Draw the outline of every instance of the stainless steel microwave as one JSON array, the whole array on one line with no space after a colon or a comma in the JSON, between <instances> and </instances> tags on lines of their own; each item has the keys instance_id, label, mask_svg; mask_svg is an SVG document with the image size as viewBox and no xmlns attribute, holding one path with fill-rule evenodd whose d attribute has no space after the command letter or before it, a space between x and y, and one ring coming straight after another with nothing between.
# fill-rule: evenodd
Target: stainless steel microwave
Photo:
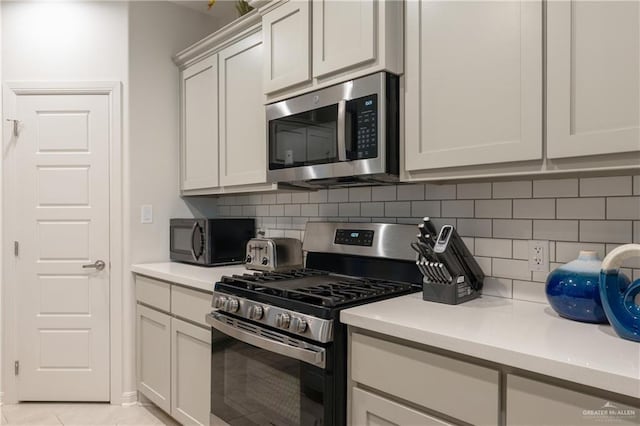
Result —
<instances>
[{"instance_id":1,"label":"stainless steel microwave","mask_svg":"<svg viewBox=\"0 0 640 426\"><path fill-rule=\"evenodd\" d=\"M399 166L399 84L397 75L381 72L272 104L266 106L268 141L268 163L267 178L270 182L287 183L292 185L312 188L316 187L366 185L397 182Z\"/></svg>"},{"instance_id":2,"label":"stainless steel microwave","mask_svg":"<svg viewBox=\"0 0 640 426\"><path fill-rule=\"evenodd\" d=\"M249 218L224 218L218 219L193 218L189 219L170 219L170 260L208 266L243 263L247 243L250 239L255 237L255 219Z\"/></svg>"}]
</instances>

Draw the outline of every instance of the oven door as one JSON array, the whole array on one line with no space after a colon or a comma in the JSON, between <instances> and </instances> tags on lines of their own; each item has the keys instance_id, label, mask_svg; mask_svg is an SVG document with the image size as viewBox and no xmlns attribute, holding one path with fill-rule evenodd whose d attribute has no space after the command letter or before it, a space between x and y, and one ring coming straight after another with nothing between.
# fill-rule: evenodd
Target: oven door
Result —
<instances>
[{"instance_id":1,"label":"oven door","mask_svg":"<svg viewBox=\"0 0 640 426\"><path fill-rule=\"evenodd\" d=\"M310 344L235 318L216 312L207 315L207 321L212 327L211 385L211 404L212 424L249 425L332 425L333 407L329 400L334 379L325 366L329 349Z\"/></svg>"}]
</instances>

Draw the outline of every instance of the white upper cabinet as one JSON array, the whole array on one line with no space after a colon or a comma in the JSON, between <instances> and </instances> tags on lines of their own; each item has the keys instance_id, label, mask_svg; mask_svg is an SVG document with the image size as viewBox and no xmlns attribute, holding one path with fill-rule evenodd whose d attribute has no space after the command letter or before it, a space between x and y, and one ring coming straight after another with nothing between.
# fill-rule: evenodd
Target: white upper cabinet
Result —
<instances>
[{"instance_id":1,"label":"white upper cabinet","mask_svg":"<svg viewBox=\"0 0 640 426\"><path fill-rule=\"evenodd\" d=\"M213 55L183 70L181 80L182 125L181 164L181 189L185 190L205 188L218 186L218 78L217 55Z\"/></svg>"},{"instance_id":2,"label":"white upper cabinet","mask_svg":"<svg viewBox=\"0 0 640 426\"><path fill-rule=\"evenodd\" d=\"M547 6L547 124L548 158L557 158L636 151L640 151L640 4L636 1L550 1Z\"/></svg>"},{"instance_id":3,"label":"white upper cabinet","mask_svg":"<svg viewBox=\"0 0 640 426\"><path fill-rule=\"evenodd\" d=\"M376 57L376 44L377 39L376 10L377 2L373 0L344 1L328 0L313 0L313 70L314 78L337 72L368 61L373 61Z\"/></svg>"},{"instance_id":4,"label":"white upper cabinet","mask_svg":"<svg viewBox=\"0 0 640 426\"><path fill-rule=\"evenodd\" d=\"M524 0L503 2L488 1L468 2L436 1L407 1L406 6L406 104L405 163L407 171L542 159L542 2Z\"/></svg>"},{"instance_id":5,"label":"white upper cabinet","mask_svg":"<svg viewBox=\"0 0 640 426\"><path fill-rule=\"evenodd\" d=\"M310 61L311 47L310 5L308 0L302 1L290 1L264 15L262 22L262 29L265 53L264 62L264 93L272 93L299 84L309 81L311 77L311 65Z\"/></svg>"},{"instance_id":6,"label":"white upper cabinet","mask_svg":"<svg viewBox=\"0 0 640 426\"><path fill-rule=\"evenodd\" d=\"M266 128L262 77L263 51L262 34L258 32L248 36L218 52L220 69L220 186L226 186L266 183Z\"/></svg>"}]
</instances>

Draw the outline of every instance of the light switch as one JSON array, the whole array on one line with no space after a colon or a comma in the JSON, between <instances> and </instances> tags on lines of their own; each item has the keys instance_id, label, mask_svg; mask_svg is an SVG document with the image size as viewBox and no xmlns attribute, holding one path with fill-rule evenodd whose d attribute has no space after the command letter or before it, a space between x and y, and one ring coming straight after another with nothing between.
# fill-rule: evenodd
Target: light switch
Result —
<instances>
[{"instance_id":1,"label":"light switch","mask_svg":"<svg viewBox=\"0 0 640 426\"><path fill-rule=\"evenodd\" d=\"M152 205L142 205L141 208L141 223L144 224L149 224L153 223L153 209Z\"/></svg>"}]
</instances>

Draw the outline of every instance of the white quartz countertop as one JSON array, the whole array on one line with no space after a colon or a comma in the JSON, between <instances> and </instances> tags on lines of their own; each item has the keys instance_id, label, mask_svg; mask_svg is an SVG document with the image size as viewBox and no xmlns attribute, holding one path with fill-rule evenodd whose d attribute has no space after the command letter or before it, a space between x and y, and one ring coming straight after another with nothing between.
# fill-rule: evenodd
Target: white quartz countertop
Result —
<instances>
[{"instance_id":1,"label":"white quartz countertop","mask_svg":"<svg viewBox=\"0 0 640 426\"><path fill-rule=\"evenodd\" d=\"M134 264L130 269L135 273L205 291L212 292L215 283L220 280L222 276L227 276L235 274L243 274L249 272L243 265L237 265L206 267L175 262L164 262L158 263Z\"/></svg>"},{"instance_id":2,"label":"white quartz countertop","mask_svg":"<svg viewBox=\"0 0 640 426\"><path fill-rule=\"evenodd\" d=\"M544 304L487 296L458 305L449 305L423 301L421 292L409 295L348 309L341 312L341 321L349 325L418 343L440 348L510 366L555 377L633 397L640 398L640 343L625 340L618 337L609 325L586 324L560 318L548 305Z\"/></svg>"}]
</instances>

